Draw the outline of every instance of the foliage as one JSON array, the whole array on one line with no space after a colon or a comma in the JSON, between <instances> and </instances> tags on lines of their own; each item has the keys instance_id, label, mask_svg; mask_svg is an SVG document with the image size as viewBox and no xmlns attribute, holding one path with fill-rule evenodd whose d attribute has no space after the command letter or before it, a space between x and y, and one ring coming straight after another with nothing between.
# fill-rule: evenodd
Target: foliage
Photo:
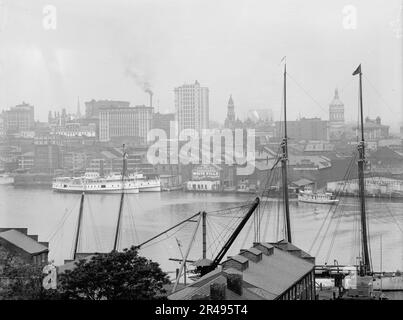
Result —
<instances>
[{"instance_id":1,"label":"foliage","mask_svg":"<svg viewBox=\"0 0 403 320\"><path fill-rule=\"evenodd\" d=\"M89 260L81 260L76 263L76 267L72 270L68 270L59 276L59 289L63 298L67 299L112 300L145 300L161 298L165 292L163 285L169 283L168 277L160 268L158 264L138 255L137 250L133 247L122 252L115 251L105 254L96 254Z\"/></svg>"},{"instance_id":2,"label":"foliage","mask_svg":"<svg viewBox=\"0 0 403 320\"><path fill-rule=\"evenodd\" d=\"M27 300L50 299L57 298L57 293L53 290L45 291L42 286L42 266L35 265L26 263L24 260L8 252L0 247L0 299L11 300Z\"/></svg>"}]
</instances>

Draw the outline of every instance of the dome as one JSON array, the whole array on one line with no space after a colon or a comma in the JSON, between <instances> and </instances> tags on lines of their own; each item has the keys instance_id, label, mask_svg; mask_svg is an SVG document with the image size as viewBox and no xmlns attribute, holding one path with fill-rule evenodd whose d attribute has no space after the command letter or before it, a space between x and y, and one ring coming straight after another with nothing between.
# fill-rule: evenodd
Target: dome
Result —
<instances>
[{"instance_id":1,"label":"dome","mask_svg":"<svg viewBox=\"0 0 403 320\"><path fill-rule=\"evenodd\" d=\"M335 95L331 103L330 102L330 106L344 106L343 102L340 100L338 90L336 87L335 91Z\"/></svg>"}]
</instances>

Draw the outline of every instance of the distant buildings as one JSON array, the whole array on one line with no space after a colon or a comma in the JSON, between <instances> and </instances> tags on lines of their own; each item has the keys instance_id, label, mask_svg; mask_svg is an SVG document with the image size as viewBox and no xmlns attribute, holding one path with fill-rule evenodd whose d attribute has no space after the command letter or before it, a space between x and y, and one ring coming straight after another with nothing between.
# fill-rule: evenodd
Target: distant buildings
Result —
<instances>
[{"instance_id":1,"label":"distant buildings","mask_svg":"<svg viewBox=\"0 0 403 320\"><path fill-rule=\"evenodd\" d=\"M1 116L0 114L0 138L4 136L5 134L5 130L4 121L2 117Z\"/></svg>"},{"instance_id":2,"label":"distant buildings","mask_svg":"<svg viewBox=\"0 0 403 320\"><path fill-rule=\"evenodd\" d=\"M141 105L139 105L134 107L135 111L135 125L137 129L137 135L142 143L145 144L147 143L147 136L148 132L152 129L152 123L154 110L153 107L149 106Z\"/></svg>"},{"instance_id":3,"label":"distant buildings","mask_svg":"<svg viewBox=\"0 0 403 320\"><path fill-rule=\"evenodd\" d=\"M198 131L200 134L202 129L207 129L209 126L209 89L206 87L201 87L198 81L193 84L185 84L174 89L175 97L176 120L178 123L179 134L183 129L192 129Z\"/></svg>"},{"instance_id":4,"label":"distant buildings","mask_svg":"<svg viewBox=\"0 0 403 320\"><path fill-rule=\"evenodd\" d=\"M147 133L152 127L152 119L153 109L152 107L142 106L131 107L127 106L113 106L109 107L104 107L99 109L99 141L104 142L110 141L111 139L119 137L137 137L141 143L145 143L147 139Z\"/></svg>"},{"instance_id":5,"label":"distant buildings","mask_svg":"<svg viewBox=\"0 0 403 320\"><path fill-rule=\"evenodd\" d=\"M69 137L82 137L95 138L96 136L96 124L94 123L89 123L88 125L84 125L78 122L73 122L71 123L66 123L65 125L61 126L51 126L50 130L50 134L57 135L59 135Z\"/></svg>"},{"instance_id":6,"label":"distant buildings","mask_svg":"<svg viewBox=\"0 0 403 320\"><path fill-rule=\"evenodd\" d=\"M33 130L34 126L34 107L24 102L21 104L11 108L3 112L4 129L8 133L19 133L23 131L28 131Z\"/></svg>"},{"instance_id":7,"label":"distant buildings","mask_svg":"<svg viewBox=\"0 0 403 320\"><path fill-rule=\"evenodd\" d=\"M271 109L256 109L254 110L249 110L247 114L247 119L248 119L255 123L264 122L272 122L273 120L273 114Z\"/></svg>"},{"instance_id":8,"label":"distant buildings","mask_svg":"<svg viewBox=\"0 0 403 320\"><path fill-rule=\"evenodd\" d=\"M334 98L329 106L329 140L340 140L343 136L345 130L344 123L344 105L339 98L338 88L336 89Z\"/></svg>"},{"instance_id":9,"label":"distant buildings","mask_svg":"<svg viewBox=\"0 0 403 320\"><path fill-rule=\"evenodd\" d=\"M368 117L365 118L364 129L364 133L365 139L370 140L376 140L383 139L389 137L389 126L383 125L382 126L381 119L379 116L375 119L371 119Z\"/></svg>"},{"instance_id":10,"label":"distant buildings","mask_svg":"<svg viewBox=\"0 0 403 320\"><path fill-rule=\"evenodd\" d=\"M85 102L85 117L88 119L99 119L99 115L100 109L105 108L112 108L129 107L130 103L130 102L125 101L103 100L99 100L97 101L93 99L91 101L87 102Z\"/></svg>"},{"instance_id":11,"label":"distant buildings","mask_svg":"<svg viewBox=\"0 0 403 320\"><path fill-rule=\"evenodd\" d=\"M287 121L287 135L290 140L296 142L303 140L309 141L310 140L327 140L328 132L328 122L320 119L321 118L304 118L294 121ZM284 123L280 121L276 121L275 125L276 131L276 137L281 138L284 134Z\"/></svg>"},{"instance_id":12,"label":"distant buildings","mask_svg":"<svg viewBox=\"0 0 403 320\"><path fill-rule=\"evenodd\" d=\"M163 130L166 134L168 139L170 139L171 138L170 133L170 127L172 122L175 122L175 115L174 113L170 113L164 114L158 112L153 114L152 127L154 129L159 129Z\"/></svg>"},{"instance_id":13,"label":"distant buildings","mask_svg":"<svg viewBox=\"0 0 403 320\"><path fill-rule=\"evenodd\" d=\"M36 144L34 151L34 167L35 171L53 174L55 170L60 169L60 147L55 144Z\"/></svg>"}]
</instances>

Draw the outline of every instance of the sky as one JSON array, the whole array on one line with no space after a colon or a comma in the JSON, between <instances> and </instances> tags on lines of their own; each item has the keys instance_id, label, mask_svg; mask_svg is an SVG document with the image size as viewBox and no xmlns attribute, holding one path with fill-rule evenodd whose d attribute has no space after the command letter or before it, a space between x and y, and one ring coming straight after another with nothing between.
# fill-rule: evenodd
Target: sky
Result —
<instances>
[{"instance_id":1,"label":"sky","mask_svg":"<svg viewBox=\"0 0 403 320\"><path fill-rule=\"evenodd\" d=\"M150 88L154 93L154 107L161 112L174 112L174 87L197 80L210 89L210 119L223 122L226 116L228 97L232 94L237 116L243 119L249 109L273 109L275 119L280 119L282 100L282 57L287 55L287 101L288 119L292 120L301 117L320 117L328 120L328 107L337 86L346 110L346 121L358 121L358 79L351 74L361 62L363 72L364 114L373 118L379 116L395 130L403 118L402 77L402 38L398 34L402 0L281 0L45 0L0 0L0 110L25 101L35 106L35 119L45 121L49 110L65 109L70 112L76 112L78 96L84 112L84 102L93 99L113 99L130 101L132 105L147 104L149 99L144 89ZM47 24L50 13L44 9L48 4L56 8L56 24ZM356 9L355 24L351 9L345 10L352 6Z\"/></svg>"}]
</instances>

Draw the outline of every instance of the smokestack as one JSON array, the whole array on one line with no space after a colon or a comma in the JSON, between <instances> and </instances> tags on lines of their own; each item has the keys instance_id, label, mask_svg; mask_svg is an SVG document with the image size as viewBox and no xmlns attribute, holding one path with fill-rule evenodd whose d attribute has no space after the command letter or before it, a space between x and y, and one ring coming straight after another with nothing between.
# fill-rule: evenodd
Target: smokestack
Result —
<instances>
[{"instance_id":1,"label":"smokestack","mask_svg":"<svg viewBox=\"0 0 403 320\"><path fill-rule=\"evenodd\" d=\"M152 104L153 92L149 90L148 91L150 98L150 107L151 107L154 105Z\"/></svg>"}]
</instances>

